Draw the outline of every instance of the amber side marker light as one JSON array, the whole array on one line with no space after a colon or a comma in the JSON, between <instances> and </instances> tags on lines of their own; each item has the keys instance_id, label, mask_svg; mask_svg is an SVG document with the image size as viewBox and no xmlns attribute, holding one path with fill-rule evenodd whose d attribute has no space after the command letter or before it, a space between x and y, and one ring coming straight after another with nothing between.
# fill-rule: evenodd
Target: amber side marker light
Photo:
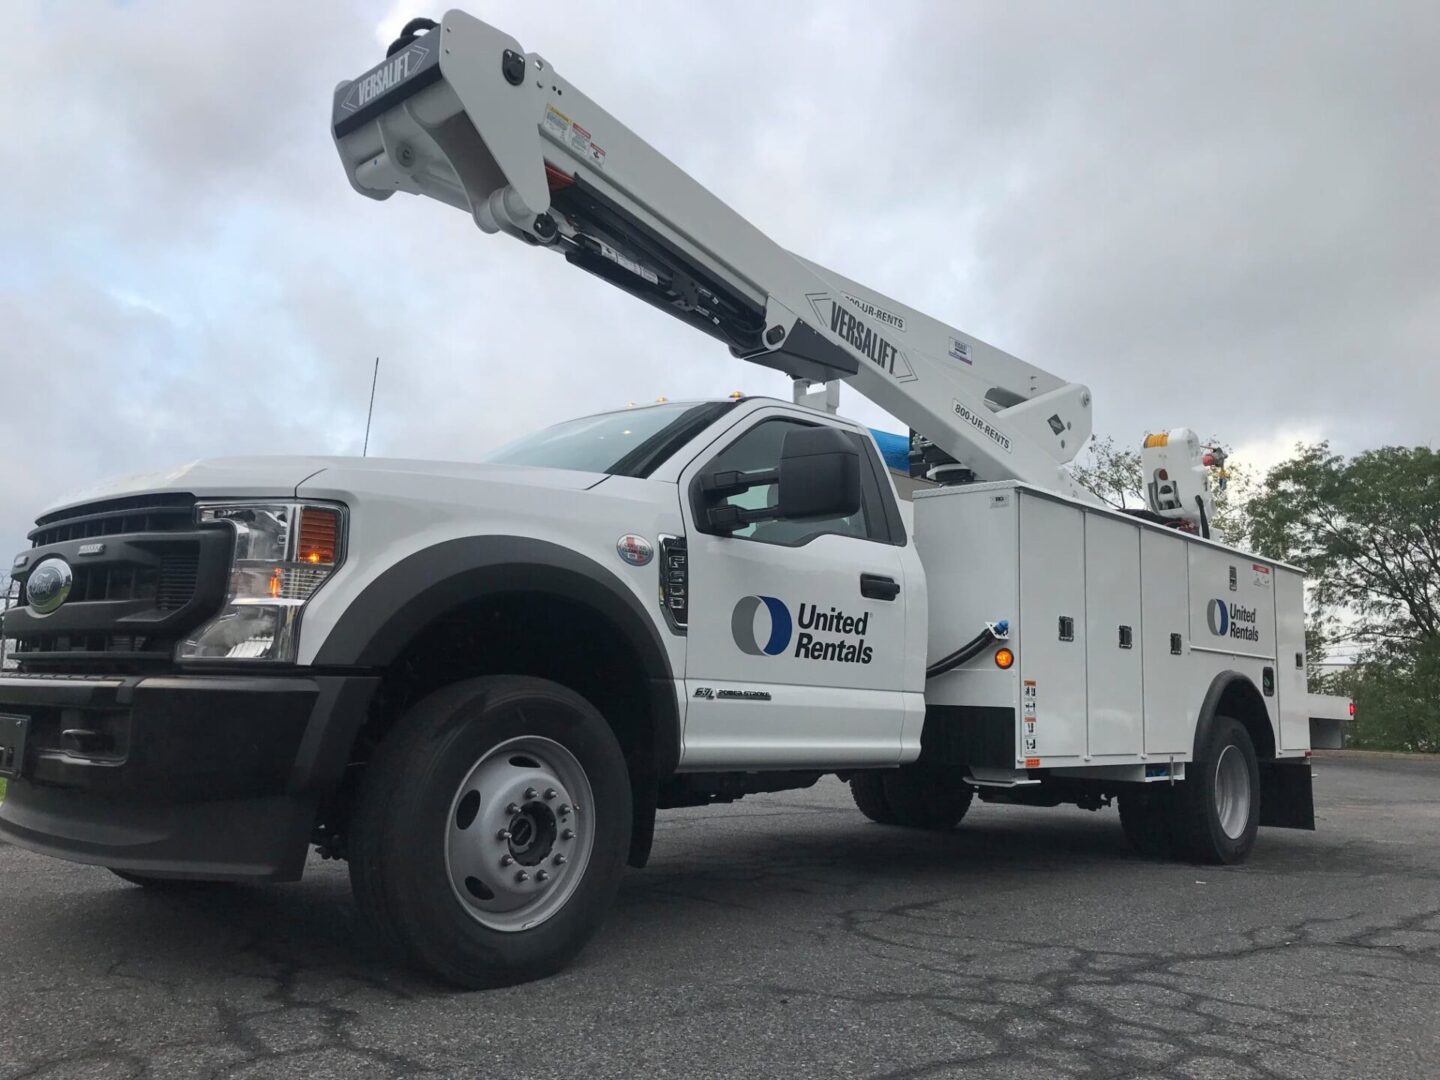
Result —
<instances>
[{"instance_id":1,"label":"amber side marker light","mask_svg":"<svg viewBox=\"0 0 1440 1080\"><path fill-rule=\"evenodd\" d=\"M301 512L298 545L298 561L314 565L331 565L335 563L338 544L339 518L338 511L323 508L305 507Z\"/></svg>"},{"instance_id":2,"label":"amber side marker light","mask_svg":"<svg viewBox=\"0 0 1440 1080\"><path fill-rule=\"evenodd\" d=\"M995 664L1002 670L1012 668L1014 661L1014 654L1012 650L1006 647L1001 647L995 652L994 657Z\"/></svg>"}]
</instances>

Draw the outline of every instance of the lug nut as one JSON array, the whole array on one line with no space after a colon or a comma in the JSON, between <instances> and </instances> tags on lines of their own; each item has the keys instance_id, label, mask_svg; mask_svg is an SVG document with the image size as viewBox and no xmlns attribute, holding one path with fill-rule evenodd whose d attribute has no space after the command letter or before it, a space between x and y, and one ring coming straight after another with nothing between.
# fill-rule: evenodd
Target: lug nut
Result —
<instances>
[{"instance_id":1,"label":"lug nut","mask_svg":"<svg viewBox=\"0 0 1440 1080\"><path fill-rule=\"evenodd\" d=\"M562 803L558 809L558 814L563 817L568 815L571 811L571 808L569 804Z\"/></svg>"},{"instance_id":2,"label":"lug nut","mask_svg":"<svg viewBox=\"0 0 1440 1080\"><path fill-rule=\"evenodd\" d=\"M553 864L557 866L564 865L567 861L566 856L562 853L557 853L553 858Z\"/></svg>"},{"instance_id":3,"label":"lug nut","mask_svg":"<svg viewBox=\"0 0 1440 1080\"><path fill-rule=\"evenodd\" d=\"M520 883L525 882L529 880L529 873L524 870L519 870L515 876L515 880Z\"/></svg>"},{"instance_id":4,"label":"lug nut","mask_svg":"<svg viewBox=\"0 0 1440 1080\"><path fill-rule=\"evenodd\" d=\"M500 865L503 867L507 867L513 864L514 858L509 854L504 854L500 860Z\"/></svg>"},{"instance_id":5,"label":"lug nut","mask_svg":"<svg viewBox=\"0 0 1440 1080\"><path fill-rule=\"evenodd\" d=\"M506 810L506 814L513 816L520 812L520 807L513 802L507 805Z\"/></svg>"},{"instance_id":6,"label":"lug nut","mask_svg":"<svg viewBox=\"0 0 1440 1080\"><path fill-rule=\"evenodd\" d=\"M508 829L502 828L497 832L497 839L501 841L506 841L511 838L511 834Z\"/></svg>"},{"instance_id":7,"label":"lug nut","mask_svg":"<svg viewBox=\"0 0 1440 1080\"><path fill-rule=\"evenodd\" d=\"M562 831L561 836L561 840L572 840L575 835L574 831L568 828Z\"/></svg>"},{"instance_id":8,"label":"lug nut","mask_svg":"<svg viewBox=\"0 0 1440 1080\"><path fill-rule=\"evenodd\" d=\"M538 797L538 793L536 789L532 787L525 789L524 798L528 800L533 800Z\"/></svg>"},{"instance_id":9,"label":"lug nut","mask_svg":"<svg viewBox=\"0 0 1440 1080\"><path fill-rule=\"evenodd\" d=\"M537 882L543 883L549 880L549 875L548 871L541 869L536 874L536 878Z\"/></svg>"},{"instance_id":10,"label":"lug nut","mask_svg":"<svg viewBox=\"0 0 1440 1080\"><path fill-rule=\"evenodd\" d=\"M555 788L547 788L544 794L544 798L548 801L556 798L558 794Z\"/></svg>"}]
</instances>

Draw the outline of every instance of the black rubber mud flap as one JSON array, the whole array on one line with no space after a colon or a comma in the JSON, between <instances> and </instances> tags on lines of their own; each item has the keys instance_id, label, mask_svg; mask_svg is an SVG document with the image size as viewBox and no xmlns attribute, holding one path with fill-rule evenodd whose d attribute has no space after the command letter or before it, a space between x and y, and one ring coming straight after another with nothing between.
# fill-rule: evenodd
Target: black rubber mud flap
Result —
<instances>
[{"instance_id":1,"label":"black rubber mud flap","mask_svg":"<svg viewBox=\"0 0 1440 1080\"><path fill-rule=\"evenodd\" d=\"M1260 783L1260 802L1259 823L1260 827L1271 827L1315 830L1315 822L1311 767L1308 761L1263 761L1259 763Z\"/></svg>"},{"instance_id":2,"label":"black rubber mud flap","mask_svg":"<svg viewBox=\"0 0 1440 1080\"><path fill-rule=\"evenodd\" d=\"M639 869L646 866L653 845L658 798L658 782L653 775L643 776L632 773L633 823L626 865Z\"/></svg>"}]
</instances>

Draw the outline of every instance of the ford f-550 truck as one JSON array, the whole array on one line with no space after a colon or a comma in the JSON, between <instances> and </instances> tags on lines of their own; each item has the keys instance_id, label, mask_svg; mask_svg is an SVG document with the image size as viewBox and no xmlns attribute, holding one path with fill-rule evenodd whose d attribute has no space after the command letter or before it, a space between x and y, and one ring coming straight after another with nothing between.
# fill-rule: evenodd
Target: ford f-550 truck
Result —
<instances>
[{"instance_id":1,"label":"ford f-550 truck","mask_svg":"<svg viewBox=\"0 0 1440 1080\"><path fill-rule=\"evenodd\" d=\"M1314 828L1308 756L1313 739L1334 740L1340 713L1306 689L1301 573L1209 539L1210 485L1198 442L1184 428L1146 440L1147 511L1136 516L1100 507L1063 468L1090 437L1090 392L780 248L502 32L457 12L411 24L381 64L335 91L331 131L351 185L374 200L405 190L461 208L483 229L544 248L724 342L734 355L790 374L795 397L656 404L562 423L472 464L320 457L220 459L104 486L45 510L11 569L22 594L3 622L19 670L0 673L0 771L10 778L0 837L38 852L105 866L139 884L298 878L312 846L347 860L360 911L398 949L442 977L473 987L538 977L564 965L599 925L625 866L646 863L657 810L807 786L832 772L848 781L862 813L894 827L953 828L977 795L992 802L1098 807L1117 800L1125 832L1142 852L1226 863L1246 858L1260 825ZM888 468L870 431L835 414L840 383L849 384L912 426L903 476Z\"/></svg>"}]
</instances>

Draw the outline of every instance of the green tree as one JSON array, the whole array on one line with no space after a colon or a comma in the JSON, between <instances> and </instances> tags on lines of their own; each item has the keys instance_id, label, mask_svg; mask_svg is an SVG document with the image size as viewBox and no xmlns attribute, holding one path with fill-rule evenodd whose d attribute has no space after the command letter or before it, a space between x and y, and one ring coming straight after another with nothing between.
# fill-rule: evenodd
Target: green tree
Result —
<instances>
[{"instance_id":1,"label":"green tree","mask_svg":"<svg viewBox=\"0 0 1440 1080\"><path fill-rule=\"evenodd\" d=\"M1118 509L1143 508L1146 504L1144 496L1140 454L1137 449L1118 448L1112 436L1092 438L1070 469L1075 479L1108 505Z\"/></svg>"},{"instance_id":2,"label":"green tree","mask_svg":"<svg viewBox=\"0 0 1440 1080\"><path fill-rule=\"evenodd\" d=\"M1119 447L1112 436L1094 437L1070 469L1075 479L1108 505L1120 509L1143 509L1148 505L1144 493L1145 482L1141 466L1140 439L1130 448ZM1228 543L1244 545L1248 534L1247 500L1255 487L1250 471L1245 464L1228 460L1224 474L1224 487L1212 478L1212 493L1215 504L1215 515L1211 521L1212 533L1216 538ZM1220 447L1228 455L1231 448L1213 439L1208 445Z\"/></svg>"},{"instance_id":3,"label":"green tree","mask_svg":"<svg viewBox=\"0 0 1440 1080\"><path fill-rule=\"evenodd\" d=\"M1260 552L1301 565L1313 581L1313 596L1324 609L1344 611L1348 634L1365 648L1356 666L1325 688L1352 696L1357 704L1351 742L1362 747L1440 752L1440 454L1426 447L1383 447L1346 459L1322 443L1298 446L1292 458L1271 470L1247 504L1249 538ZM1338 628L1333 620L1318 630L1333 638Z\"/></svg>"},{"instance_id":4,"label":"green tree","mask_svg":"<svg viewBox=\"0 0 1440 1080\"><path fill-rule=\"evenodd\" d=\"M1315 599L1324 607L1341 607L1354 614L1356 636L1363 641L1424 643L1440 636L1440 455L1426 447L1388 447L1364 452L1349 460L1331 452L1327 443L1298 446L1294 457L1271 470L1248 504L1250 538L1259 551L1301 565L1315 582Z\"/></svg>"}]
</instances>

